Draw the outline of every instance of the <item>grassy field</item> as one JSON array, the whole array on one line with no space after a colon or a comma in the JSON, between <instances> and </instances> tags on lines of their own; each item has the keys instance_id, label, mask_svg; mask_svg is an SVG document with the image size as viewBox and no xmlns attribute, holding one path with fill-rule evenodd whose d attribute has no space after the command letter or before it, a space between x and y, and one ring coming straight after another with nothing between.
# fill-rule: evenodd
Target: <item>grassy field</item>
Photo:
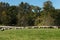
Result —
<instances>
[{"instance_id":1,"label":"grassy field","mask_svg":"<svg viewBox=\"0 0 60 40\"><path fill-rule=\"evenodd\" d=\"M60 40L60 29L14 29L10 30L0 31L0 40Z\"/></svg>"}]
</instances>

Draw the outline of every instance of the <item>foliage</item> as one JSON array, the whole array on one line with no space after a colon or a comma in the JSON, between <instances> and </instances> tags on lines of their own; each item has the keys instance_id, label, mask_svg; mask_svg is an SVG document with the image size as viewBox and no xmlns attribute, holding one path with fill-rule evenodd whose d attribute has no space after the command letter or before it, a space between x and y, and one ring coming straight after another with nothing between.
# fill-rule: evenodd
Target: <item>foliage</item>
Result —
<instances>
[{"instance_id":1,"label":"foliage","mask_svg":"<svg viewBox=\"0 0 60 40\"><path fill-rule=\"evenodd\" d=\"M28 26L42 26L40 25L44 26L42 25L47 26L54 26L52 25L57 26L59 26L60 25L59 21L60 23L60 18L59 13L60 15L60 9L55 9L53 6L51 1L46 1L45 3L44 1L44 6L41 8L38 6L31 5L27 3L22 2L18 5L20 6L10 6L8 3L0 2L0 25L4 25L15 26L25 26L23 27ZM42 8L43 8L43 9L42 10Z\"/></svg>"}]
</instances>

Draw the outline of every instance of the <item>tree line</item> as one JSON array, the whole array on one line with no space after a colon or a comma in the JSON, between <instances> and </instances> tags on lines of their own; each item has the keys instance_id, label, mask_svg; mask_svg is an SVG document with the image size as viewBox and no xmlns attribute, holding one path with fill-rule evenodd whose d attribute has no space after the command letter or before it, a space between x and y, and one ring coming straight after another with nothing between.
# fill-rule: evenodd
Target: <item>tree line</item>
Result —
<instances>
[{"instance_id":1,"label":"tree line","mask_svg":"<svg viewBox=\"0 0 60 40\"><path fill-rule=\"evenodd\" d=\"M55 9L55 8L52 3L51 1L47 1L43 3L43 7L42 8L38 6L30 5L27 3L21 2L18 6L12 5L11 7L8 3L0 2L0 25L4 25L9 26L7 25L12 26L60 26L60 9Z\"/></svg>"}]
</instances>

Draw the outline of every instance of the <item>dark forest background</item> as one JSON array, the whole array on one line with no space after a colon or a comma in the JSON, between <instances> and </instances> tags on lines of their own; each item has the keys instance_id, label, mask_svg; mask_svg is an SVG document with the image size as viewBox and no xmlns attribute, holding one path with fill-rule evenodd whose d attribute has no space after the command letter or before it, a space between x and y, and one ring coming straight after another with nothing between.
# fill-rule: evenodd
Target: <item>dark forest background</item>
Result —
<instances>
[{"instance_id":1,"label":"dark forest background","mask_svg":"<svg viewBox=\"0 0 60 40\"><path fill-rule=\"evenodd\" d=\"M55 9L55 8L52 3L51 1L47 1L42 4L45 5L41 8L38 6L30 5L27 3L22 2L18 5L20 6L13 6L15 5L11 6L7 3L1 2L0 3L0 25L11 26L60 26L60 9Z\"/></svg>"}]
</instances>

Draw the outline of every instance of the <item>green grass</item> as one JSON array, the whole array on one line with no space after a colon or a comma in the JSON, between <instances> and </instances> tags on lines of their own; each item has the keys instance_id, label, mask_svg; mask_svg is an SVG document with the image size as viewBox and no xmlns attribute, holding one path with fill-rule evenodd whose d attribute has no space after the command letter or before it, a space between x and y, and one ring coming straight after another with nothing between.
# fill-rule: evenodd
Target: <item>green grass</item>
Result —
<instances>
[{"instance_id":1,"label":"green grass","mask_svg":"<svg viewBox=\"0 0 60 40\"><path fill-rule=\"evenodd\" d=\"M60 40L60 29L16 29L18 30L13 29L11 30L0 31L0 40Z\"/></svg>"}]
</instances>

